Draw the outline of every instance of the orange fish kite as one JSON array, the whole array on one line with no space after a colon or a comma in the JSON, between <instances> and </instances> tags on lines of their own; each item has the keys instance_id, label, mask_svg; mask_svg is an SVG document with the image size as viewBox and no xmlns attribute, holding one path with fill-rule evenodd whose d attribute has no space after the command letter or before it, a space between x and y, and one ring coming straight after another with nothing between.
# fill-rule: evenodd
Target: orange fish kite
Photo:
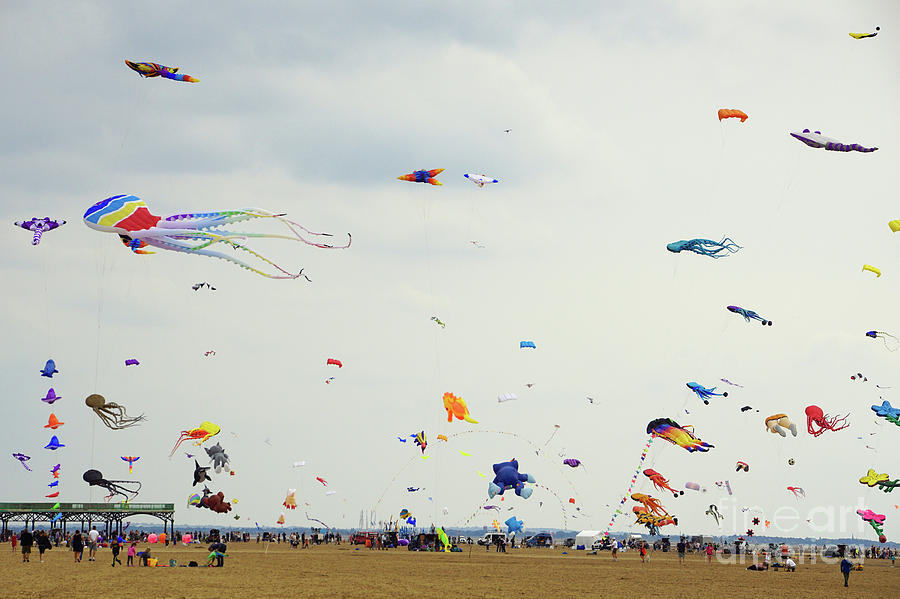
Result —
<instances>
[{"instance_id":1,"label":"orange fish kite","mask_svg":"<svg viewBox=\"0 0 900 599\"><path fill-rule=\"evenodd\" d=\"M447 411L448 418L448 422L452 422L454 415L459 420L464 420L470 423L476 424L479 422L472 419L469 415L469 411L465 402L462 398L456 396L446 391L443 396L443 400L444 406Z\"/></svg>"}]
</instances>

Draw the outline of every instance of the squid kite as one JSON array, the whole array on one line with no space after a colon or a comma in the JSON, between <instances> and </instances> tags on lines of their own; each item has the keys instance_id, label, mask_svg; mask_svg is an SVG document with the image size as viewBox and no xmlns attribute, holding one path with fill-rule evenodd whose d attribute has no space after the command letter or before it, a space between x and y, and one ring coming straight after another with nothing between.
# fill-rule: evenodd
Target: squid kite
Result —
<instances>
[{"instance_id":1,"label":"squid kite","mask_svg":"<svg viewBox=\"0 0 900 599\"><path fill-rule=\"evenodd\" d=\"M439 174L445 169L441 168L440 169L424 170L419 170L412 172L414 173L399 176L397 179L410 182L425 183L438 186L443 184L435 178Z\"/></svg>"},{"instance_id":2,"label":"squid kite","mask_svg":"<svg viewBox=\"0 0 900 599\"><path fill-rule=\"evenodd\" d=\"M66 224L65 220L56 221L48 217L40 218L35 217L26 221L16 221L15 225L26 230L33 232L32 245L39 245L43 233L54 229Z\"/></svg>"},{"instance_id":3,"label":"squid kite","mask_svg":"<svg viewBox=\"0 0 900 599\"><path fill-rule=\"evenodd\" d=\"M684 493L683 491L677 491L670 486L668 479L664 478L661 474L652 469L645 469L642 473L650 479L656 489L660 491L665 490L672 492L674 497L678 497Z\"/></svg>"},{"instance_id":4,"label":"squid kite","mask_svg":"<svg viewBox=\"0 0 900 599\"><path fill-rule=\"evenodd\" d=\"M221 430L219 426L205 420L199 427L192 429L179 432L180 436L172 450L169 457L171 458L174 453L183 442L187 440L194 440L195 446L200 446L205 441L218 434Z\"/></svg>"},{"instance_id":5,"label":"squid kite","mask_svg":"<svg viewBox=\"0 0 900 599\"><path fill-rule=\"evenodd\" d=\"M738 306L730 305L726 307L730 312L738 314L744 317L745 321L750 322L751 319L758 320L764 325L772 326L772 321L764 319L754 311L745 309Z\"/></svg>"},{"instance_id":6,"label":"squid kite","mask_svg":"<svg viewBox=\"0 0 900 599\"><path fill-rule=\"evenodd\" d=\"M728 237L723 237L723 240L717 242L709 239L699 239L681 240L667 244L667 250L674 253L678 253L682 251L690 251L698 254L715 258L727 257L730 254L738 252L742 247L738 245Z\"/></svg>"},{"instance_id":7,"label":"squid kite","mask_svg":"<svg viewBox=\"0 0 900 599\"><path fill-rule=\"evenodd\" d=\"M858 40L863 39L872 38L876 36L880 30L880 26L875 28L875 32L871 33L848 33L851 37Z\"/></svg>"},{"instance_id":8,"label":"squid kite","mask_svg":"<svg viewBox=\"0 0 900 599\"><path fill-rule=\"evenodd\" d=\"M696 394L704 404L709 405L709 397L716 396L728 397L728 392L719 393L715 393L716 387L710 388L706 388L698 383L694 382L689 382L685 385Z\"/></svg>"},{"instance_id":9,"label":"squid kite","mask_svg":"<svg viewBox=\"0 0 900 599\"><path fill-rule=\"evenodd\" d=\"M470 417L468 408L464 400L460 397L456 397L453 393L445 392L443 395L443 403L447 413L448 422L452 422L454 416L459 420L464 420L469 423L477 424L479 422L474 420Z\"/></svg>"},{"instance_id":10,"label":"squid kite","mask_svg":"<svg viewBox=\"0 0 900 599\"><path fill-rule=\"evenodd\" d=\"M63 447L67 447L63 444L61 444L57 436L53 435L50 442L43 448L55 451L56 450Z\"/></svg>"},{"instance_id":11,"label":"squid kite","mask_svg":"<svg viewBox=\"0 0 900 599\"><path fill-rule=\"evenodd\" d=\"M881 274L882 274L880 270L876 267L866 264L862 267L862 271L867 271L871 272L876 275L876 278L880 278Z\"/></svg>"},{"instance_id":12,"label":"squid kite","mask_svg":"<svg viewBox=\"0 0 900 599\"><path fill-rule=\"evenodd\" d=\"M12 456L13 458L18 460L27 471L32 471L32 469L25 463L32 458L22 453L13 453Z\"/></svg>"},{"instance_id":13,"label":"squid kite","mask_svg":"<svg viewBox=\"0 0 900 599\"><path fill-rule=\"evenodd\" d=\"M699 451L702 452L707 452L715 446L704 442L692 434L693 427L691 425L679 426L674 420L667 418L659 418L653 420L648 423L646 432L655 436L660 437L691 452Z\"/></svg>"},{"instance_id":14,"label":"squid kite","mask_svg":"<svg viewBox=\"0 0 900 599\"><path fill-rule=\"evenodd\" d=\"M876 147L867 148L856 143L850 144L844 144L834 139L822 135L820 131L815 131L811 133L809 129L805 129L801 132L792 132L790 135L807 145L814 148L823 148L827 150L845 152L856 151L864 153L873 152L879 149Z\"/></svg>"},{"instance_id":15,"label":"squid kite","mask_svg":"<svg viewBox=\"0 0 900 599\"><path fill-rule=\"evenodd\" d=\"M95 413L108 428L115 430L119 430L136 425L145 420L144 416L128 417L125 407L113 402L107 402L103 396L98 394L91 394L85 399L85 404L92 409Z\"/></svg>"},{"instance_id":16,"label":"squid kite","mask_svg":"<svg viewBox=\"0 0 900 599\"><path fill-rule=\"evenodd\" d=\"M481 188L483 188L485 184L499 183L500 182L496 179L483 174L469 174L467 173L463 176L468 179L477 185Z\"/></svg>"},{"instance_id":17,"label":"squid kite","mask_svg":"<svg viewBox=\"0 0 900 599\"><path fill-rule=\"evenodd\" d=\"M198 82L199 80L193 77L186 75L177 73L179 67L167 67L156 63L148 62L132 62L126 59L125 64L144 78L161 77L172 80L186 82Z\"/></svg>"},{"instance_id":18,"label":"squid kite","mask_svg":"<svg viewBox=\"0 0 900 599\"><path fill-rule=\"evenodd\" d=\"M890 351L896 351L899 343L900 345L900 340L896 337L886 332L872 330L865 333L866 336L874 339L881 338L886 349ZM890 345L887 340L888 338L892 340Z\"/></svg>"},{"instance_id":19,"label":"squid kite","mask_svg":"<svg viewBox=\"0 0 900 599\"><path fill-rule=\"evenodd\" d=\"M161 217L151 214L145 203L135 195L116 195L92 205L84 214L84 223L94 230L118 234L123 244L135 253L142 254L155 253L144 248L150 247L179 252L223 259L262 276L275 279L295 279L303 275L302 271L292 274L247 246L247 240L257 238L280 239L295 241L323 249L344 249L351 246L352 238L348 235L347 245L336 246L307 239L304 235L323 237L332 237L327 233L315 233L297 223L284 218L284 214L278 214L255 208L225 211L175 214ZM239 232L218 229L231 224L260 218L275 219L290 231L290 235ZM238 252L244 252L275 269L274 273L266 272L227 254L209 248L219 243Z\"/></svg>"},{"instance_id":20,"label":"squid kite","mask_svg":"<svg viewBox=\"0 0 900 599\"><path fill-rule=\"evenodd\" d=\"M819 406L811 405L804 410L807 416L808 429L808 433L815 437L819 436L827 430L838 431L851 426L846 421L849 414L843 417L828 417Z\"/></svg>"},{"instance_id":21,"label":"squid kite","mask_svg":"<svg viewBox=\"0 0 900 599\"><path fill-rule=\"evenodd\" d=\"M739 118L742 123L748 119L748 115L742 111L737 109L719 109L717 114L720 121L726 118Z\"/></svg>"},{"instance_id":22,"label":"squid kite","mask_svg":"<svg viewBox=\"0 0 900 599\"><path fill-rule=\"evenodd\" d=\"M97 470L91 469L84 472L83 476L83 480L91 486L98 486L103 488L111 493L104 499L108 500L117 495L122 495L127 501L137 495L141 487L141 483L137 481L109 480L104 479L102 473ZM138 486L135 488L130 488L134 485Z\"/></svg>"}]
</instances>

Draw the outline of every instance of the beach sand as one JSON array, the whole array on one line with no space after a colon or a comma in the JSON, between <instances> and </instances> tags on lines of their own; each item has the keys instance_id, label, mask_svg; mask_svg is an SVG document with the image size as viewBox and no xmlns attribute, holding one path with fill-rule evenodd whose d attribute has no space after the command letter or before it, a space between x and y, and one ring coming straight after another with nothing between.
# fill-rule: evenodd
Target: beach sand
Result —
<instances>
[{"instance_id":1,"label":"beach sand","mask_svg":"<svg viewBox=\"0 0 900 599\"><path fill-rule=\"evenodd\" d=\"M900 565L892 568L889 560L865 560L865 571L851 573L849 588L844 588L838 564L800 564L797 573L746 571L747 564L705 564L705 557L689 555L684 566L679 564L675 553L653 552L649 564L642 565L636 552L620 553L618 563L613 562L608 551L594 557L574 550L563 556L561 549L510 549L506 555L467 545L462 553L421 553L402 550L377 551L345 545L323 545L306 550L291 549L285 544L252 543L230 543L224 568L174 568L110 567L111 554L108 548L100 551L96 563L85 560L75 565L72 552L61 547L48 552L42 565L35 548L31 564L22 564L20 552L13 553L8 543L0 548L0 597L21 599L156 598L196 599L200 598L249 599L304 597L391 597L414 598L431 597L548 598L585 597L728 599L787 597L794 599L826 599L832 597L876 599L900 598ZM206 547L153 547L152 555L167 563L171 557L183 565L193 560L205 565Z\"/></svg>"}]
</instances>

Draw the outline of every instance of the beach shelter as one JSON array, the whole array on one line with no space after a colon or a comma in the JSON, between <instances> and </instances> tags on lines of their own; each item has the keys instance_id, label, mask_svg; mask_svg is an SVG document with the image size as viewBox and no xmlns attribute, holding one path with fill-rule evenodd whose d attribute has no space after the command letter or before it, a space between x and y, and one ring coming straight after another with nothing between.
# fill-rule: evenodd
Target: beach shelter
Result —
<instances>
[{"instance_id":1,"label":"beach shelter","mask_svg":"<svg viewBox=\"0 0 900 599\"><path fill-rule=\"evenodd\" d=\"M575 549L581 549L590 550L592 544L603 536L602 531L585 530L578 533L575 539Z\"/></svg>"}]
</instances>

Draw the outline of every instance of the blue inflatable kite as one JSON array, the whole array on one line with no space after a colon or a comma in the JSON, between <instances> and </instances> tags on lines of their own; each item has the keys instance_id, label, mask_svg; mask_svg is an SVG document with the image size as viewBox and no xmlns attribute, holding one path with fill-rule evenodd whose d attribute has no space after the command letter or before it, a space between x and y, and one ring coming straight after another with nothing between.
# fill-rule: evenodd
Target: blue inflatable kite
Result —
<instances>
[{"instance_id":1,"label":"blue inflatable kite","mask_svg":"<svg viewBox=\"0 0 900 599\"><path fill-rule=\"evenodd\" d=\"M495 476L493 480L488 487L488 495L490 499L497 495L503 495L506 490L515 489L515 494L527 500L533 492L533 488L525 488L524 483L535 483L534 476L518 472L519 465L517 459L510 460L512 461L498 463L493 465L493 469Z\"/></svg>"}]
</instances>

